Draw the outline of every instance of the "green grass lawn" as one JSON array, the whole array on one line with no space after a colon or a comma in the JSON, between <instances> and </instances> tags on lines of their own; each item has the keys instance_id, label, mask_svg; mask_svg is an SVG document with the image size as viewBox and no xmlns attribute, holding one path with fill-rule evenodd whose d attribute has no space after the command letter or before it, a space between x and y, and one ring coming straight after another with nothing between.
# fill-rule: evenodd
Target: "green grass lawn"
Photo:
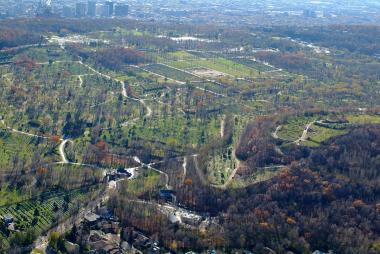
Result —
<instances>
[{"instance_id":1,"label":"green grass lawn","mask_svg":"<svg viewBox=\"0 0 380 254\"><path fill-rule=\"evenodd\" d=\"M288 120L286 124L282 125L281 129L278 133L279 138L288 141L294 141L301 137L302 133L304 130L306 125L316 119L316 117L313 118L309 117L299 116L301 117L293 117L289 119Z\"/></svg>"},{"instance_id":2,"label":"green grass lawn","mask_svg":"<svg viewBox=\"0 0 380 254\"><path fill-rule=\"evenodd\" d=\"M228 148L221 149L218 153L211 157L207 167L208 173L209 182L213 184L219 185L223 185L225 183L232 172L236 167L236 163L234 153L233 155L232 147L226 147Z\"/></svg>"},{"instance_id":3,"label":"green grass lawn","mask_svg":"<svg viewBox=\"0 0 380 254\"><path fill-rule=\"evenodd\" d=\"M380 123L380 116L372 114L344 114L344 116L349 122L346 126L347 129L334 129L332 127L337 124L331 124L331 129L327 123L326 126L320 126L316 124L313 124L310 129L308 135L308 140L303 143L303 145L312 147L319 146L321 142L325 141L333 137L346 134L348 132L348 128L354 124L359 124ZM300 116L298 117L292 117L288 119L286 124L282 125L281 129L278 133L279 138L288 141L294 141L301 137L306 125L311 122L319 118L323 120L330 118L327 116L319 116L308 117Z\"/></svg>"},{"instance_id":4,"label":"green grass lawn","mask_svg":"<svg viewBox=\"0 0 380 254\"><path fill-rule=\"evenodd\" d=\"M152 65L145 66L144 69L148 70L154 73L156 73L165 77L184 82L191 81L200 81L200 79L195 76L192 75L163 65L159 64L150 64Z\"/></svg>"},{"instance_id":5,"label":"green grass lawn","mask_svg":"<svg viewBox=\"0 0 380 254\"><path fill-rule=\"evenodd\" d=\"M230 75L236 77L245 77L249 76L252 77L258 76L258 70L231 60L222 57L210 58L202 58L184 51L176 51L178 52L170 53L165 56L159 56L158 59L173 67L181 69L188 69L197 68L201 67L210 69Z\"/></svg>"},{"instance_id":6,"label":"green grass lawn","mask_svg":"<svg viewBox=\"0 0 380 254\"><path fill-rule=\"evenodd\" d=\"M337 130L320 126L318 126L314 124L311 129L312 130L309 134L309 140L304 143L304 145L309 146L317 146L322 142L327 140L333 137L346 134L349 130Z\"/></svg>"},{"instance_id":7,"label":"green grass lawn","mask_svg":"<svg viewBox=\"0 0 380 254\"><path fill-rule=\"evenodd\" d=\"M366 114L349 114L351 115L347 115L346 118L350 123L357 124L363 124L376 123L380 123L380 115L376 115L370 114L372 115Z\"/></svg>"}]
</instances>

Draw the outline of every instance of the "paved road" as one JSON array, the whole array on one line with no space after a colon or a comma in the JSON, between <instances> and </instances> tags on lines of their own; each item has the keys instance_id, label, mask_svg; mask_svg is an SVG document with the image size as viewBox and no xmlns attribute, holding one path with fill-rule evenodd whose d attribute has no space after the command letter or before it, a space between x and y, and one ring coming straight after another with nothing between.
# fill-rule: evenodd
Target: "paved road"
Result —
<instances>
[{"instance_id":1,"label":"paved road","mask_svg":"<svg viewBox=\"0 0 380 254\"><path fill-rule=\"evenodd\" d=\"M69 162L69 161L66 156L65 152L65 148L67 143L74 143L70 140L68 139L64 139L66 140L63 140L59 146L59 151L61 159L61 163L64 164L68 164Z\"/></svg>"}]
</instances>

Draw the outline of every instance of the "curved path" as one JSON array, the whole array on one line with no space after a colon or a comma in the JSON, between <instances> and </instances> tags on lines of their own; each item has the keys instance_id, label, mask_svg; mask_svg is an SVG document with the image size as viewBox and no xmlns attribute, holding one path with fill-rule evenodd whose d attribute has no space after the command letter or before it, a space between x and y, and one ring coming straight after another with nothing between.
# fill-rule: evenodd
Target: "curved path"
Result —
<instances>
[{"instance_id":1,"label":"curved path","mask_svg":"<svg viewBox=\"0 0 380 254\"><path fill-rule=\"evenodd\" d=\"M61 159L61 163L63 164L67 164L70 163L66 156L65 151L65 149L66 145L69 141L72 145L73 143L74 142L69 139L64 139L66 140L63 140L59 146L59 151Z\"/></svg>"},{"instance_id":2,"label":"curved path","mask_svg":"<svg viewBox=\"0 0 380 254\"><path fill-rule=\"evenodd\" d=\"M236 163L235 169L233 170L224 184L220 185L214 184L210 184L211 187L221 189L226 189L228 186L232 181L237 173L238 170L241 162L235 157ZM207 185L208 183L206 179L206 177L202 171L199 167L198 162L197 155L194 155L193 158L195 166L196 172L203 185ZM235 153L235 151L232 152Z\"/></svg>"},{"instance_id":3,"label":"curved path","mask_svg":"<svg viewBox=\"0 0 380 254\"><path fill-rule=\"evenodd\" d=\"M282 125L278 125L280 126L277 126L275 131L272 133L272 137L276 139L280 139L278 135L278 132L282 129Z\"/></svg>"},{"instance_id":4,"label":"curved path","mask_svg":"<svg viewBox=\"0 0 380 254\"><path fill-rule=\"evenodd\" d=\"M323 123L323 120L318 120L320 121L314 121L307 123L303 131L301 136L299 138L292 142L290 141L292 143L296 143L294 144L299 145L303 142L307 141L308 135L309 132L313 124L318 123ZM276 139L281 139L278 135L278 133L281 129L283 126L281 125L280 124L272 134L272 137Z\"/></svg>"},{"instance_id":5,"label":"curved path","mask_svg":"<svg viewBox=\"0 0 380 254\"><path fill-rule=\"evenodd\" d=\"M299 145L302 143L300 142L305 142L307 140L309 129L310 131L311 126L315 123L317 122L315 121L311 121L313 122L308 123L305 128L300 138L293 142L296 144Z\"/></svg>"}]
</instances>

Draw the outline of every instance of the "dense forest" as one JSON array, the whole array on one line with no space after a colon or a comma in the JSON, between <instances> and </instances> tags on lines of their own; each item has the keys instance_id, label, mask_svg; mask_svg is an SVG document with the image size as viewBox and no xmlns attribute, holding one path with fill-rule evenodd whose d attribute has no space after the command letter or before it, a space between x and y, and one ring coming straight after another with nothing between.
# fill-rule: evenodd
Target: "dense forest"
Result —
<instances>
[{"instance_id":1,"label":"dense forest","mask_svg":"<svg viewBox=\"0 0 380 254\"><path fill-rule=\"evenodd\" d=\"M289 147L281 157L274 150L276 143L266 131L273 123L274 117L258 119L248 126L242 136L237 153L238 158L245 162L237 174L245 174L269 163L288 163L288 167L282 170L279 175L265 182L237 189L223 191L204 186L196 174L192 175L184 186L177 188L177 197L185 205L204 214L209 214L217 220L218 224L209 226L207 232L179 228L175 225L169 225L165 218L158 212L130 201L129 193L121 192L109 203L125 225L137 227L154 235L161 242L179 249L191 249L199 251L207 249L210 245L227 252L238 249L249 249L261 254L270 251L278 253L310 253L316 249L327 252L332 249L337 253L378 253L380 249L378 239L380 224L380 212L379 207L380 195L378 172L380 150L379 145L380 125L370 125L354 127L347 134L327 140L319 148L308 148L295 146ZM141 194L140 198L149 199L153 193L149 191ZM138 215L142 208L149 216ZM156 220L149 220L152 216Z\"/></svg>"},{"instance_id":2,"label":"dense forest","mask_svg":"<svg viewBox=\"0 0 380 254\"><path fill-rule=\"evenodd\" d=\"M376 55L380 53L380 47L378 43L380 39L379 35L380 33L379 27L374 25L360 25L354 26L334 25L336 26L318 27L297 28L293 27L279 27L269 28L273 32L281 35L299 39L309 42L314 42L326 47L334 47L342 50L346 50L355 53L359 53L369 55Z\"/></svg>"}]
</instances>

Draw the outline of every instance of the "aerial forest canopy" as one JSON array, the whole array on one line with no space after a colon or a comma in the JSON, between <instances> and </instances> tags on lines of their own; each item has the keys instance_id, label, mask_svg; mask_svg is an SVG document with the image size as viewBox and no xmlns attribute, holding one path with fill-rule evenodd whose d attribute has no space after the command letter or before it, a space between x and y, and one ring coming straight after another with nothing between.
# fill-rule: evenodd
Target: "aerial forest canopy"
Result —
<instances>
[{"instance_id":1,"label":"aerial forest canopy","mask_svg":"<svg viewBox=\"0 0 380 254\"><path fill-rule=\"evenodd\" d=\"M146 253L313 253L374 254L380 252L380 71L379 25L259 25L235 24L222 12L217 18L226 22L178 22L149 19L109 18L64 18L46 17L6 19L0 22L0 253L130 253L133 249Z\"/></svg>"}]
</instances>

